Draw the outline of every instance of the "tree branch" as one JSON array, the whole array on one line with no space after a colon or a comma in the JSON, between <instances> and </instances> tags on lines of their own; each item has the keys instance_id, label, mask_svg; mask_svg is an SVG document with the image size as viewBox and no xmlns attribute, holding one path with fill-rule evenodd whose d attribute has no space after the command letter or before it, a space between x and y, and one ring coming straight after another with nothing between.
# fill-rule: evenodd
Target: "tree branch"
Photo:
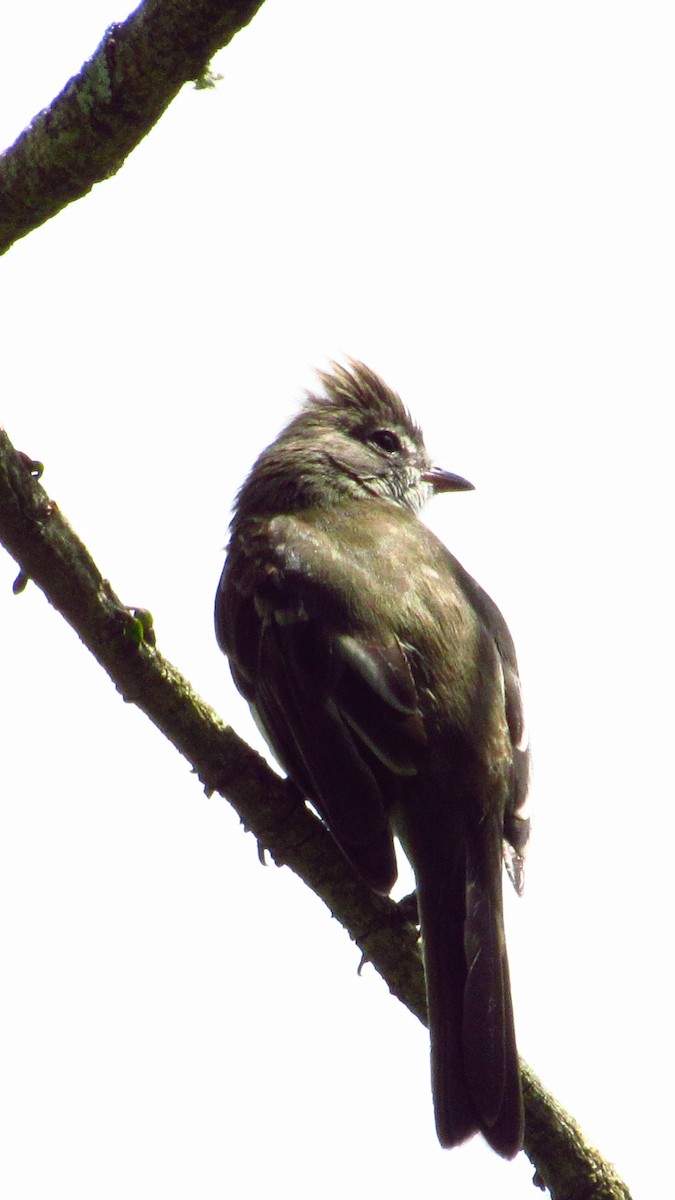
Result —
<instances>
[{"instance_id":1,"label":"tree branch","mask_svg":"<svg viewBox=\"0 0 675 1200\"><path fill-rule=\"evenodd\" d=\"M201 76L215 52L229 43L235 34L253 18L263 0L147 0L122 23L108 28L99 47L47 109L39 113L17 140L0 158L0 255L21 237L57 213L70 202L86 194L98 182L117 173L125 159L160 117L185 82Z\"/></svg>"},{"instance_id":2,"label":"tree branch","mask_svg":"<svg viewBox=\"0 0 675 1200\"><path fill-rule=\"evenodd\" d=\"M123 605L57 507L38 482L39 466L13 447L5 431L0 429L0 539L21 569L14 589L19 592L30 577L99 661L126 700L137 705L189 761L208 791L218 791L232 804L244 824L280 865L288 865L325 903L399 999L426 1024L424 977L416 933L403 919L395 902L372 893L353 872L326 830L289 783L280 779L195 693L188 682L153 646L146 618ZM577 1125L544 1088L528 1066L521 1060L526 1116L525 1150L536 1169L535 1183L548 1187L554 1200L630 1200L629 1192L612 1168L584 1139Z\"/></svg>"}]
</instances>

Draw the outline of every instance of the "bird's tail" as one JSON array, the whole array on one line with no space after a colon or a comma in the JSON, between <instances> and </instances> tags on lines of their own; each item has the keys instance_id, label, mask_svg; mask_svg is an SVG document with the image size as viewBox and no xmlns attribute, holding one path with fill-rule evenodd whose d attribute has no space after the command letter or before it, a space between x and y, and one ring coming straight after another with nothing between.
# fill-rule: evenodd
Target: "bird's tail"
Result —
<instances>
[{"instance_id":1,"label":"bird's tail","mask_svg":"<svg viewBox=\"0 0 675 1200\"><path fill-rule=\"evenodd\" d=\"M457 853L452 866L418 881L418 900L424 948L431 1044L432 1087L438 1137L443 1146L454 1146L479 1130L497 1153L510 1159L523 1145L523 1107L503 924L501 836L496 822L488 818Z\"/></svg>"}]
</instances>

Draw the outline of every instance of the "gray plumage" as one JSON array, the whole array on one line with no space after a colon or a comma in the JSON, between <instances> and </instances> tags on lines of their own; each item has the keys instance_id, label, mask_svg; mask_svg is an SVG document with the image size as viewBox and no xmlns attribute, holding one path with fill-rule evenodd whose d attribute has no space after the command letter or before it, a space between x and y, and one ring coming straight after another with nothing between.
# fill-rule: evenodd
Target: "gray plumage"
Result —
<instances>
[{"instance_id":1,"label":"gray plumage","mask_svg":"<svg viewBox=\"0 0 675 1200\"><path fill-rule=\"evenodd\" d=\"M324 392L309 396L303 408L259 458L238 494L227 557L215 602L218 644L228 656L236 685L248 701L279 763L321 814L346 857L373 889L388 893L396 878L393 836L399 837L415 871L427 986L436 1124L441 1144L451 1147L480 1130L497 1152L510 1158L522 1146L523 1112L502 915L502 861L519 892L529 824L524 814L529 770L515 652L509 631L496 605L416 515L433 492L467 489L467 481L432 467L421 435L396 394L361 363L351 362L320 376Z\"/></svg>"}]
</instances>

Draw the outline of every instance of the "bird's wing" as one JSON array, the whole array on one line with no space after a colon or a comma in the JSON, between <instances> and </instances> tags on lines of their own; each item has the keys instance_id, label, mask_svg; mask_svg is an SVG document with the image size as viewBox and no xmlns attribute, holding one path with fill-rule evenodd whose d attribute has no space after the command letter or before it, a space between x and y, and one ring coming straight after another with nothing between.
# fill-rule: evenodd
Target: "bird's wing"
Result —
<instances>
[{"instance_id":1,"label":"bird's wing","mask_svg":"<svg viewBox=\"0 0 675 1200\"><path fill-rule=\"evenodd\" d=\"M529 798L531 763L527 729L525 721L519 677L514 667L502 657L507 722L513 744L511 799L504 816L504 859L510 879L519 894L523 892L525 855L530 833Z\"/></svg>"},{"instance_id":2,"label":"bird's wing","mask_svg":"<svg viewBox=\"0 0 675 1200\"><path fill-rule=\"evenodd\" d=\"M512 747L512 763L510 797L504 817L504 858L509 876L518 893L523 891L525 854L530 833L529 798L531 763L528 734L524 711L515 647L508 627L497 605L452 555L448 552L457 581L496 646L502 673L504 689L505 714Z\"/></svg>"},{"instance_id":3,"label":"bird's wing","mask_svg":"<svg viewBox=\"0 0 675 1200\"><path fill-rule=\"evenodd\" d=\"M379 632L377 622L370 622L367 634L350 616L350 607L334 546L321 530L293 517L252 520L231 547L215 604L218 641L230 660L235 682L250 704L271 747L282 766L322 815L345 854L372 888L387 892L397 876L389 814L400 778L415 774L417 757L426 740L415 685L404 647L390 632Z\"/></svg>"}]
</instances>

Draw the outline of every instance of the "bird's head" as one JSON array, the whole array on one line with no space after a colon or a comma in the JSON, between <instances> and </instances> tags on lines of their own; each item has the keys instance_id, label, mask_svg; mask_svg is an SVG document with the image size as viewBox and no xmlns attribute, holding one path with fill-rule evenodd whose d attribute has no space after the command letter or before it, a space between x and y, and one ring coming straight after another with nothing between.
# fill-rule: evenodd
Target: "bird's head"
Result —
<instances>
[{"instance_id":1,"label":"bird's head","mask_svg":"<svg viewBox=\"0 0 675 1200\"><path fill-rule=\"evenodd\" d=\"M349 359L346 366L334 363L329 371L318 374L323 390L308 395L301 410L259 458L239 495L238 511L290 510L340 503L346 496L352 499L374 497L384 498L417 512L434 492L468 490L473 486L461 477L432 466L419 428L415 425L398 395L365 365Z\"/></svg>"}]
</instances>

